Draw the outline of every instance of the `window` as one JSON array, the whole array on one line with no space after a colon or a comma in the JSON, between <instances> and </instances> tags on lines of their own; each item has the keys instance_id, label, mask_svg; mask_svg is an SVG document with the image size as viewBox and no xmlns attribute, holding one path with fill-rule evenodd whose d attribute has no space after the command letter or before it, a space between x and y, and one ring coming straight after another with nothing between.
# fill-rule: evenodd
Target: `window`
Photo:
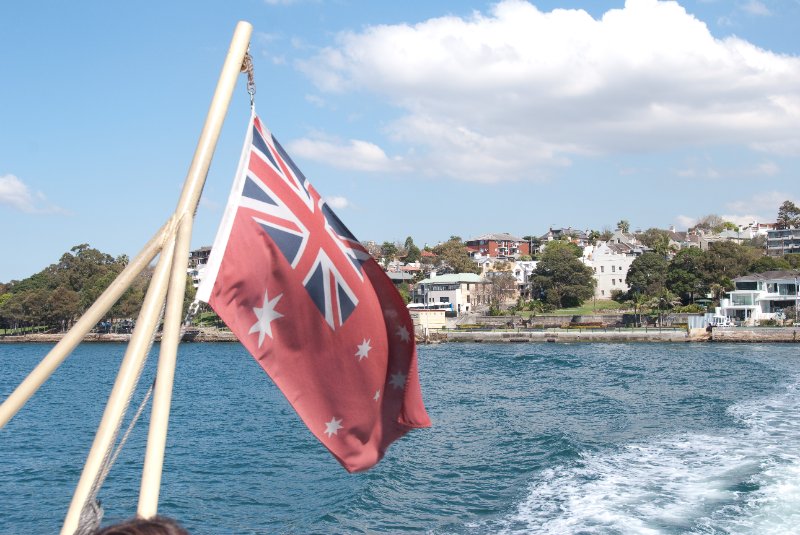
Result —
<instances>
[{"instance_id":1,"label":"window","mask_svg":"<svg viewBox=\"0 0 800 535\"><path fill-rule=\"evenodd\" d=\"M613 287L616 283L616 279L613 279L612 277L612 285Z\"/></svg>"},{"instance_id":2,"label":"window","mask_svg":"<svg viewBox=\"0 0 800 535\"><path fill-rule=\"evenodd\" d=\"M601 269L601 273L605 272L604 271L604 266L601 266L600 269Z\"/></svg>"},{"instance_id":3,"label":"window","mask_svg":"<svg viewBox=\"0 0 800 535\"><path fill-rule=\"evenodd\" d=\"M615 266L612 265L611 268L612 266L612 273L615 272Z\"/></svg>"},{"instance_id":4,"label":"window","mask_svg":"<svg viewBox=\"0 0 800 535\"><path fill-rule=\"evenodd\" d=\"M601 295L604 296L605 294L604 290L601 290Z\"/></svg>"},{"instance_id":5,"label":"window","mask_svg":"<svg viewBox=\"0 0 800 535\"><path fill-rule=\"evenodd\" d=\"M439 300L440 303L448 303L450 302L449 297L440 297Z\"/></svg>"}]
</instances>

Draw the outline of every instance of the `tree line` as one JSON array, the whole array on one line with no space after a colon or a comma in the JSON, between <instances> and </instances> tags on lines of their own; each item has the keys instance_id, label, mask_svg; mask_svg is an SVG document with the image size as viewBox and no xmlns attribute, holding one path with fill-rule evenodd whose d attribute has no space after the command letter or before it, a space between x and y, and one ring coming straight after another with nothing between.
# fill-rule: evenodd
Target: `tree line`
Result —
<instances>
[{"instance_id":1,"label":"tree line","mask_svg":"<svg viewBox=\"0 0 800 535\"><path fill-rule=\"evenodd\" d=\"M11 332L33 328L52 331L65 331L85 312L128 264L130 259L125 254L115 257L84 244L74 246L60 257L58 262L23 280L0 283L0 332ZM135 279L133 283L106 315L105 322L111 326L118 320L137 317L152 275L152 268L148 267ZM187 302L193 298L195 288L187 284Z\"/></svg>"}]
</instances>

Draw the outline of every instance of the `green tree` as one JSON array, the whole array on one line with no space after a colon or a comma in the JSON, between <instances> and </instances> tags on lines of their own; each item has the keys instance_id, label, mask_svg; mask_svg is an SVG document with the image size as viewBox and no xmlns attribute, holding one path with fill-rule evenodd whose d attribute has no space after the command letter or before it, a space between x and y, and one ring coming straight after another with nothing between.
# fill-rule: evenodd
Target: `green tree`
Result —
<instances>
[{"instance_id":1,"label":"green tree","mask_svg":"<svg viewBox=\"0 0 800 535\"><path fill-rule=\"evenodd\" d=\"M748 270L749 273L762 273L767 271L788 270L792 268L791 264L785 258L781 258L768 256L762 256L756 260L753 264L751 264Z\"/></svg>"},{"instance_id":2,"label":"green tree","mask_svg":"<svg viewBox=\"0 0 800 535\"><path fill-rule=\"evenodd\" d=\"M793 202L789 200L785 200L778 209L777 222L778 229L787 229L800 227L800 208Z\"/></svg>"},{"instance_id":3,"label":"green tree","mask_svg":"<svg viewBox=\"0 0 800 535\"><path fill-rule=\"evenodd\" d=\"M580 248L569 242L554 241L549 243L543 252L534 272L531 283L533 296L547 301L551 306L559 308L578 306L586 300L592 297L596 283L594 279L592 270L579 260Z\"/></svg>"},{"instance_id":4,"label":"green tree","mask_svg":"<svg viewBox=\"0 0 800 535\"><path fill-rule=\"evenodd\" d=\"M414 262L418 262L421 257L421 250L415 245L411 236L410 236L405 239L404 247L406 252L404 260L408 263Z\"/></svg>"},{"instance_id":5,"label":"green tree","mask_svg":"<svg viewBox=\"0 0 800 535\"><path fill-rule=\"evenodd\" d=\"M627 234L630 230L630 224L628 220L623 219L623 220L618 221L616 226L617 230Z\"/></svg>"},{"instance_id":6,"label":"green tree","mask_svg":"<svg viewBox=\"0 0 800 535\"><path fill-rule=\"evenodd\" d=\"M631 295L642 295L653 296L657 295L665 288L667 269L668 264L664 257L656 253L650 252L646 252L634 259L630 266L626 277L626 281Z\"/></svg>"},{"instance_id":7,"label":"green tree","mask_svg":"<svg viewBox=\"0 0 800 535\"><path fill-rule=\"evenodd\" d=\"M708 285L705 275L705 253L698 248L690 247L678 252L667 267L666 285L669 290L679 296L685 304L693 303L696 297L708 292Z\"/></svg>"},{"instance_id":8,"label":"green tree","mask_svg":"<svg viewBox=\"0 0 800 535\"><path fill-rule=\"evenodd\" d=\"M662 256L666 256L669 251L670 234L666 230L655 228L650 228L637 235L637 237L643 244Z\"/></svg>"},{"instance_id":9,"label":"green tree","mask_svg":"<svg viewBox=\"0 0 800 535\"><path fill-rule=\"evenodd\" d=\"M716 283L721 284L727 288L731 287L731 279L747 274L750 267L764 254L760 251L729 241L711 242L706 253L705 271L707 284Z\"/></svg>"},{"instance_id":10,"label":"green tree","mask_svg":"<svg viewBox=\"0 0 800 535\"><path fill-rule=\"evenodd\" d=\"M479 273L481 268L470 258L465 245L458 236L452 236L450 240L438 245L433 248L433 253L437 255L438 267L442 267L443 271L448 271L456 273Z\"/></svg>"},{"instance_id":11,"label":"green tree","mask_svg":"<svg viewBox=\"0 0 800 535\"><path fill-rule=\"evenodd\" d=\"M381 254L383 258L386 263L390 262L396 258L398 252L398 248L395 243L390 242L386 241L381 245Z\"/></svg>"},{"instance_id":12,"label":"green tree","mask_svg":"<svg viewBox=\"0 0 800 535\"><path fill-rule=\"evenodd\" d=\"M787 261L791 269L800 269L800 254L796 253L785 254L783 258Z\"/></svg>"},{"instance_id":13,"label":"green tree","mask_svg":"<svg viewBox=\"0 0 800 535\"><path fill-rule=\"evenodd\" d=\"M50 293L45 304L45 311L43 319L48 325L59 325L62 331L66 330L69 327L81 310L79 293L64 286L60 286Z\"/></svg>"}]
</instances>

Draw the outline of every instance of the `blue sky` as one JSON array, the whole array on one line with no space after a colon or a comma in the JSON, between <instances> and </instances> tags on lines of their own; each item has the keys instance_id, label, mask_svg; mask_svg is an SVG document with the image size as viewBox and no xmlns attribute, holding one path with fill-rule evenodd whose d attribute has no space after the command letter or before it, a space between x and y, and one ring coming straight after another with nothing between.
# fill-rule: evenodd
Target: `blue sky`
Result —
<instances>
[{"instance_id":1,"label":"blue sky","mask_svg":"<svg viewBox=\"0 0 800 535\"><path fill-rule=\"evenodd\" d=\"M693 220L713 212L733 221L773 220L782 200L800 201L800 74L800 1L633 0L596 3L544 1L445 1L251 0L222 2L7 2L0 5L0 126L0 281L24 278L54 262L75 244L86 243L112 254L135 254L173 211L237 20L252 22L258 113L359 239L401 241L411 235L419 245L434 244L455 234L467 238L486 232L542 235L550 226L601 229L627 218L634 229L674 225L684 230ZM250 111L243 77L234 96L197 215L193 247L211 244L227 197Z\"/></svg>"}]
</instances>

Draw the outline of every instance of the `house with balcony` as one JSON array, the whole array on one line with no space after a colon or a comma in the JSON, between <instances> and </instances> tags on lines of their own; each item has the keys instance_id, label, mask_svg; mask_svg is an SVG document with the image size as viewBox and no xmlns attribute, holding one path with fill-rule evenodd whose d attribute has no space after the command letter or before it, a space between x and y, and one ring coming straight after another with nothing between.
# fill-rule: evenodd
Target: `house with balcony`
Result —
<instances>
[{"instance_id":1,"label":"house with balcony","mask_svg":"<svg viewBox=\"0 0 800 535\"><path fill-rule=\"evenodd\" d=\"M477 274L469 273L460 273L439 275L432 273L429 277L417 283L414 288L413 299L414 303L446 309L459 315L464 313L471 312L476 307L489 306L487 287L491 282Z\"/></svg>"},{"instance_id":2,"label":"house with balcony","mask_svg":"<svg viewBox=\"0 0 800 535\"><path fill-rule=\"evenodd\" d=\"M785 308L796 306L800 297L798 293L798 279L800 279L800 270L771 271L743 276L734 279L735 289L727 293L727 297L721 300L716 316L724 316L732 320L748 324L752 324L758 321L772 319L780 319L780 314Z\"/></svg>"},{"instance_id":3,"label":"house with balcony","mask_svg":"<svg viewBox=\"0 0 800 535\"><path fill-rule=\"evenodd\" d=\"M492 258L509 259L516 259L523 255L530 255L530 246L529 242L520 238L507 233L498 233L494 234L487 234L470 239L465 242L468 251L471 256L484 256Z\"/></svg>"},{"instance_id":4,"label":"house with balcony","mask_svg":"<svg viewBox=\"0 0 800 535\"><path fill-rule=\"evenodd\" d=\"M779 229L767 231L766 235L767 245L767 256L782 256L786 254L796 253L800 253L800 228L792 228L788 229Z\"/></svg>"}]
</instances>

